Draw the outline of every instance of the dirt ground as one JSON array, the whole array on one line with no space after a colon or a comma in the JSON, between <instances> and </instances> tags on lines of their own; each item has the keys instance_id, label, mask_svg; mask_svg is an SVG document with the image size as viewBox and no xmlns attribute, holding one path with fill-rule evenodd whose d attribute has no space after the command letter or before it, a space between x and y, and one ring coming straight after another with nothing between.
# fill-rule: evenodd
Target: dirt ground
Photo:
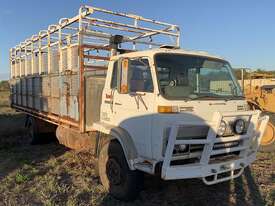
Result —
<instances>
[{"instance_id":1,"label":"dirt ground","mask_svg":"<svg viewBox=\"0 0 275 206\"><path fill-rule=\"evenodd\" d=\"M124 203L114 199L104 192L103 188L95 174L94 163L92 156L89 153L77 152L67 149L55 142L43 145L30 146L30 140L24 127L24 115L16 112L8 107L8 92L0 92L0 205L109 205L113 206L118 205L127 205L131 206L148 205L207 205L211 206L220 205L264 205L275 206L275 153L258 153L257 161L249 168L247 168L242 176L232 181L219 184L212 186L205 186L201 180L160 181L150 176L146 176L145 181L145 186L138 199L134 202Z\"/></svg>"}]
</instances>

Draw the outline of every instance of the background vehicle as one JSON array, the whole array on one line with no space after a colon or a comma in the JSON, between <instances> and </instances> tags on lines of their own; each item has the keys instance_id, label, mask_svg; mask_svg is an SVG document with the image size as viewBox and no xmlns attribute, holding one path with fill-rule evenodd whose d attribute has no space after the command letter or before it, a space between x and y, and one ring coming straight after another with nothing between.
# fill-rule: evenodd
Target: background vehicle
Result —
<instances>
[{"instance_id":1,"label":"background vehicle","mask_svg":"<svg viewBox=\"0 0 275 206\"><path fill-rule=\"evenodd\" d=\"M119 13L93 7L85 6L80 8L78 16L68 19L62 18L57 25L53 25L10 50L11 74L12 107L31 115L27 122L34 139L39 138L41 132L50 132L55 130L60 143L75 149L90 149L98 159L99 176L104 187L117 198L127 200L135 198L141 188L142 172L161 176L163 180L193 178L200 178L209 185L232 179L241 175L245 167L255 160L257 150L268 120L268 116L261 116L259 111L250 111L238 83L233 74L230 64L222 58L202 52L179 50L180 35L178 26L129 14ZM101 14L104 19L97 16Z\"/></svg>"},{"instance_id":2,"label":"background vehicle","mask_svg":"<svg viewBox=\"0 0 275 206\"><path fill-rule=\"evenodd\" d=\"M243 79L242 83L244 91L245 96L252 108L261 110L266 112L275 113L275 79L274 75L268 74L263 74L255 72L249 72L249 78L247 79L241 78ZM265 151L275 151L275 131L274 120L271 120L268 124L265 132L262 139L261 144L260 150Z\"/></svg>"}]
</instances>

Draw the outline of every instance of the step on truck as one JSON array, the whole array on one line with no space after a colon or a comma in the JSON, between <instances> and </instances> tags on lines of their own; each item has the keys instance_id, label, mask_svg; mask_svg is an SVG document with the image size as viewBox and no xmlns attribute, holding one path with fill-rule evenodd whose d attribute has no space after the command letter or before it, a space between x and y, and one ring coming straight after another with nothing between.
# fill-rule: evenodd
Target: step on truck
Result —
<instances>
[{"instance_id":1,"label":"step on truck","mask_svg":"<svg viewBox=\"0 0 275 206\"><path fill-rule=\"evenodd\" d=\"M179 26L131 14L121 13L83 5L75 17L60 19L59 23L50 26L10 50L10 64L11 106L18 111L25 112L28 116L26 124L35 142L41 140L46 132L54 132L60 143L72 149L88 149L97 159L100 179L105 189L116 198L124 200L134 199L141 189L143 174L158 175L164 180L199 178L206 184L210 185L229 180L240 176L246 167L254 161L264 131L269 118L261 115L260 111L250 109L243 95L238 82L234 76L229 62L220 57L199 51L180 50L180 31Z\"/></svg>"}]
</instances>

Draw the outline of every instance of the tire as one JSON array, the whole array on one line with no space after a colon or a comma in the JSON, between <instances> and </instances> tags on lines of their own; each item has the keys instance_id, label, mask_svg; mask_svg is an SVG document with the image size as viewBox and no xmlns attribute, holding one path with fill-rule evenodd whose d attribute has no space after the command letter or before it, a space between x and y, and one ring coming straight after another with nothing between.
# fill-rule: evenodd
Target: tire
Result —
<instances>
[{"instance_id":1,"label":"tire","mask_svg":"<svg viewBox=\"0 0 275 206\"><path fill-rule=\"evenodd\" d=\"M36 124L35 118L28 116L26 120L25 127L27 128L28 132L28 136L30 137L31 141L30 145L35 145L39 144L39 140L38 135L39 135L38 130L38 128Z\"/></svg>"},{"instance_id":2,"label":"tire","mask_svg":"<svg viewBox=\"0 0 275 206\"><path fill-rule=\"evenodd\" d=\"M111 195L117 199L125 201L130 201L136 199L140 192L142 188L143 184L143 174L137 170L133 171L129 169L128 164L125 158L123 150L120 144L116 141L111 140L104 144L100 151L98 161L98 169L101 182L104 187Z\"/></svg>"},{"instance_id":3,"label":"tire","mask_svg":"<svg viewBox=\"0 0 275 206\"><path fill-rule=\"evenodd\" d=\"M25 125L28 130L28 133L31 140L31 145L34 145L47 144L51 142L56 141L56 136L55 138L54 132L41 132L41 124L46 124L44 123L45 122L41 123L42 121L36 118L28 116Z\"/></svg>"}]
</instances>

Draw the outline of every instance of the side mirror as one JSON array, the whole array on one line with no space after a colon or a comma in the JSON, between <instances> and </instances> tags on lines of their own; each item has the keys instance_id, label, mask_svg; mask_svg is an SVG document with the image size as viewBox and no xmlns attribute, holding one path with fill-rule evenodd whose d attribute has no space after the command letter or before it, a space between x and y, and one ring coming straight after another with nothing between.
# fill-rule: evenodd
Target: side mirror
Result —
<instances>
[{"instance_id":1,"label":"side mirror","mask_svg":"<svg viewBox=\"0 0 275 206\"><path fill-rule=\"evenodd\" d=\"M128 81L129 62L129 59L126 59L126 58L119 61L120 66L119 85L119 92L122 94L127 94L129 90Z\"/></svg>"}]
</instances>

